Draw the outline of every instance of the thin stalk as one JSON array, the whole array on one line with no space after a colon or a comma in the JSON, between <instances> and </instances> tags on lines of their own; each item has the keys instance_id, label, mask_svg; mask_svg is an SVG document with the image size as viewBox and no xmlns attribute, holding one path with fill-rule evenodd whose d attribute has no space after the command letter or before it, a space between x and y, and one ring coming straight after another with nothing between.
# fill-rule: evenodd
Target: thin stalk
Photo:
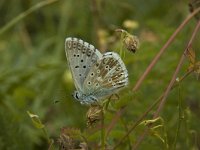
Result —
<instances>
[{"instance_id":1,"label":"thin stalk","mask_svg":"<svg viewBox=\"0 0 200 150\"><path fill-rule=\"evenodd\" d=\"M143 115L139 117L134 124L126 133L119 141L114 147L113 150L114 150L126 139L129 135L137 126L137 125L141 124L140 123L147 115L158 103L160 100L160 99L156 100L145 112L146 113L141 114Z\"/></svg>"},{"instance_id":2,"label":"thin stalk","mask_svg":"<svg viewBox=\"0 0 200 150\"><path fill-rule=\"evenodd\" d=\"M49 146L48 150L50 150L54 149L53 143L54 143L53 139L50 139L45 128L42 128L42 130L48 142Z\"/></svg>"},{"instance_id":3,"label":"thin stalk","mask_svg":"<svg viewBox=\"0 0 200 150\"><path fill-rule=\"evenodd\" d=\"M165 92L164 93L163 99L162 99L156 112L157 113L155 113L153 118L157 118L159 115L159 114L161 111L165 103L167 97L171 89L175 82L177 76L180 70L184 60L185 60L185 53L186 53L188 49L191 45L195 37L198 32L200 26L200 22L199 20L193 32L189 42L188 43L185 49L183 54L182 55L175 71L169 84Z\"/></svg>"},{"instance_id":4,"label":"thin stalk","mask_svg":"<svg viewBox=\"0 0 200 150\"><path fill-rule=\"evenodd\" d=\"M105 135L104 122L104 110L102 106L101 119L101 149L104 150L105 150Z\"/></svg>"},{"instance_id":5,"label":"thin stalk","mask_svg":"<svg viewBox=\"0 0 200 150\"><path fill-rule=\"evenodd\" d=\"M177 128L175 137L174 142L172 149L174 149L175 150L176 148L177 139L179 135L181 124L183 118L182 113L182 109L181 96L180 92L181 92L180 88L180 84L179 83L178 90L178 103L179 117Z\"/></svg>"},{"instance_id":6,"label":"thin stalk","mask_svg":"<svg viewBox=\"0 0 200 150\"><path fill-rule=\"evenodd\" d=\"M108 137L111 131L114 127L116 124L116 123L120 118L126 107L123 107L119 109L115 114L111 122L107 128L106 137Z\"/></svg>"},{"instance_id":7,"label":"thin stalk","mask_svg":"<svg viewBox=\"0 0 200 150\"><path fill-rule=\"evenodd\" d=\"M121 119L120 119L127 133L129 131L127 125L122 117ZM131 150L132 147L130 137L128 134L128 141L129 149Z\"/></svg>"},{"instance_id":8,"label":"thin stalk","mask_svg":"<svg viewBox=\"0 0 200 150\"><path fill-rule=\"evenodd\" d=\"M186 53L188 49L191 45L195 37L198 32L200 26L200 22L199 20L196 26L188 43L181 57L176 69L168 86L165 92L164 93L157 110L154 115L153 118L154 119L158 117L166 101L166 99L172 87L175 82L174 82L178 74L183 62L185 59L185 53ZM148 128L147 128L138 139L136 142L136 143L133 148L133 149L137 149L139 145L143 140L144 138L147 134L149 130Z\"/></svg>"},{"instance_id":9,"label":"thin stalk","mask_svg":"<svg viewBox=\"0 0 200 150\"><path fill-rule=\"evenodd\" d=\"M40 9L40 8L53 3L59 0L46 0L41 2L40 2L27 10L24 12L20 14L9 22L4 26L0 29L0 35L7 31L8 30L16 24L18 23L16 22L18 22L26 17L33 12L39 9Z\"/></svg>"},{"instance_id":10,"label":"thin stalk","mask_svg":"<svg viewBox=\"0 0 200 150\"><path fill-rule=\"evenodd\" d=\"M93 34L95 41L95 42L97 46L101 51L105 49L103 48L101 43L100 42L100 37L101 39L99 32L101 28L102 24L101 26L101 20L100 16L101 10L101 1L97 0L90 0L91 2L91 12L93 19L94 35Z\"/></svg>"},{"instance_id":11,"label":"thin stalk","mask_svg":"<svg viewBox=\"0 0 200 150\"><path fill-rule=\"evenodd\" d=\"M116 149L128 136L137 126L147 115L161 100L163 97L163 95L161 95L146 111L145 113L144 113L139 117L135 123L127 132L119 141L114 147L113 149ZM188 76L194 71L192 70L189 71L185 74L179 79L179 83L180 83ZM174 83L173 87L170 89L172 90L176 87L177 87L178 84L176 83ZM110 128L109 133L111 130Z\"/></svg>"},{"instance_id":12,"label":"thin stalk","mask_svg":"<svg viewBox=\"0 0 200 150\"><path fill-rule=\"evenodd\" d=\"M197 9L186 18L176 30L164 45L157 54L147 68L140 78L135 85L132 91L134 92L134 91L138 90L138 89L143 81L152 69L153 67L157 62L168 46L170 45L177 35L183 28L193 17L196 14L200 11L200 8Z\"/></svg>"}]
</instances>

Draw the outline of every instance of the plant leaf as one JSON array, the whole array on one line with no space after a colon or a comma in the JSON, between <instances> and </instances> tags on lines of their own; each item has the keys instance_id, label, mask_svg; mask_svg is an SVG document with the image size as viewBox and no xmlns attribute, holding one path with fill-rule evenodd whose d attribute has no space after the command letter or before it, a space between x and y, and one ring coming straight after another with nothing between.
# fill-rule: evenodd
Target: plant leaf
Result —
<instances>
[{"instance_id":1,"label":"plant leaf","mask_svg":"<svg viewBox=\"0 0 200 150\"><path fill-rule=\"evenodd\" d=\"M35 127L41 129L45 127L44 123L43 125L41 121L42 120L40 120L38 115L33 114L28 111L27 112L33 123Z\"/></svg>"}]
</instances>

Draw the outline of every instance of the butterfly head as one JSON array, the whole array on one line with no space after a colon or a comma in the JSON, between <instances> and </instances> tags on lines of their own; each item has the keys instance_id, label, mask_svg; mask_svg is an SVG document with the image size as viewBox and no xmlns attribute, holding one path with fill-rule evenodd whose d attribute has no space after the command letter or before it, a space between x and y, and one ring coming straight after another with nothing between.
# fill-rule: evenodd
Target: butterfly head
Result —
<instances>
[{"instance_id":1,"label":"butterfly head","mask_svg":"<svg viewBox=\"0 0 200 150\"><path fill-rule=\"evenodd\" d=\"M95 96L91 95L86 95L78 91L74 91L73 96L74 98L82 104L87 105L89 105L93 103L97 103L98 100Z\"/></svg>"}]
</instances>

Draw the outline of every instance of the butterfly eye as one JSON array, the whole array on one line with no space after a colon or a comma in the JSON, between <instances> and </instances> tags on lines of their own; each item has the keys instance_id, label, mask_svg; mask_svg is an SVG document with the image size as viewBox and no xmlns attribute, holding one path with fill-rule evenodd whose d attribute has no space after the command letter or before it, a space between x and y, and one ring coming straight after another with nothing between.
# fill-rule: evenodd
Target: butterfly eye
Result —
<instances>
[{"instance_id":1,"label":"butterfly eye","mask_svg":"<svg viewBox=\"0 0 200 150\"><path fill-rule=\"evenodd\" d=\"M74 98L78 100L80 97L79 93L76 91L75 91L73 95Z\"/></svg>"}]
</instances>

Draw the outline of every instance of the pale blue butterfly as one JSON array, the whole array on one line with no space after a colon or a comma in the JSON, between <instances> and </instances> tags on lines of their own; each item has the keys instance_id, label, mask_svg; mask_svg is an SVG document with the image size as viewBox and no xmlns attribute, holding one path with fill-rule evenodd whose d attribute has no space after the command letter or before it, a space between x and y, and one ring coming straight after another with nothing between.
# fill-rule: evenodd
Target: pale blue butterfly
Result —
<instances>
[{"instance_id":1,"label":"pale blue butterfly","mask_svg":"<svg viewBox=\"0 0 200 150\"><path fill-rule=\"evenodd\" d=\"M128 84L128 73L126 68L123 62L118 54L113 52L108 52L102 55L94 46L77 38L73 38L69 37L70 38L66 38L65 45L65 50L68 62L69 67L71 71L73 79L75 84L76 90L73 95L76 100L80 101L81 104L85 104L87 105L96 103L105 98L115 93L124 87Z\"/></svg>"}]
</instances>

